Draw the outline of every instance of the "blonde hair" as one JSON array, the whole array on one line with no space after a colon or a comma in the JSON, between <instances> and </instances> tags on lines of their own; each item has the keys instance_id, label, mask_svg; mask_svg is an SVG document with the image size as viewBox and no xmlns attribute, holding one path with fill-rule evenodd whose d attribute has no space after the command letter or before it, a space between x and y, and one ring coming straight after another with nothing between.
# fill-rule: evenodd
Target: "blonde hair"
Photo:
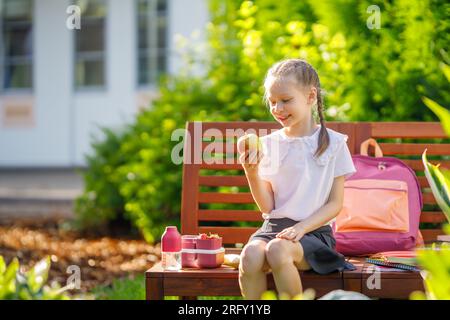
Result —
<instances>
[{"instance_id":1,"label":"blonde hair","mask_svg":"<svg viewBox=\"0 0 450 320\"><path fill-rule=\"evenodd\" d=\"M316 88L317 92L317 111L321 126L317 148L314 155L318 157L326 150L330 143L330 139L325 123L323 112L323 102L319 77L315 69L307 62L301 59L287 59L275 63L267 72L264 82L265 91L264 96L264 101L266 105L270 104L267 94L267 86L269 79L273 78L276 79L283 79L290 77L295 79L296 83L303 88L312 86Z\"/></svg>"}]
</instances>

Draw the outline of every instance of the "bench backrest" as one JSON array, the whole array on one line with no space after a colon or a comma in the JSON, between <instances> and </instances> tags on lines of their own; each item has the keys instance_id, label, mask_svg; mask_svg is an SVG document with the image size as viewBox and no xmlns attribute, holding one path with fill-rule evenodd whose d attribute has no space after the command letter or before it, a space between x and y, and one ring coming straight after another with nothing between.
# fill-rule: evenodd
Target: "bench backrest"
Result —
<instances>
[{"instance_id":1,"label":"bench backrest","mask_svg":"<svg viewBox=\"0 0 450 320\"><path fill-rule=\"evenodd\" d=\"M281 125L275 122L187 122L183 156L183 176L181 218L182 234L217 233L221 235L225 244L246 243L249 237L258 228L250 227L230 226L230 221L245 221L262 222L262 216L252 197L242 167L237 160L236 139L245 132L253 132L263 136L281 128ZM436 241L436 236L443 233L440 226L446 219L436 202L423 171L421 156L426 147L428 159L433 164L441 163L441 167L450 168L450 142L439 122L327 122L327 127L348 135L348 147L352 154L359 154L361 142L371 137L377 140L385 156L400 158L416 172L422 190L424 207L421 216L421 232L426 242ZM223 159L212 163L202 156L203 151L216 150L215 156ZM235 209L237 203L247 209ZM215 139L220 132L224 139Z\"/></svg>"}]
</instances>

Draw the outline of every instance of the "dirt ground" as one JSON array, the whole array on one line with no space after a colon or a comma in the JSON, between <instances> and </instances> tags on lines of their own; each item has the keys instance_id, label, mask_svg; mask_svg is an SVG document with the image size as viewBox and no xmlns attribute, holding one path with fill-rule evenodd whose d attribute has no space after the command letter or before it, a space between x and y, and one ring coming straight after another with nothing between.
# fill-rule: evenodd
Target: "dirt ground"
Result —
<instances>
[{"instance_id":1,"label":"dirt ground","mask_svg":"<svg viewBox=\"0 0 450 320\"><path fill-rule=\"evenodd\" d=\"M160 260L160 244L153 246L138 238L134 239L124 232L110 236L82 235L72 231L64 231L61 227L61 221L17 221L0 222L0 253L8 264L14 257L18 257L22 270L26 271L39 260L49 255L52 263L49 275L49 282L55 280L62 286L66 285L68 278L73 274L67 272L69 266L75 265L81 268L81 288L79 292L87 292L95 286L102 284L108 285L116 278L141 274L155 263Z\"/></svg>"}]
</instances>

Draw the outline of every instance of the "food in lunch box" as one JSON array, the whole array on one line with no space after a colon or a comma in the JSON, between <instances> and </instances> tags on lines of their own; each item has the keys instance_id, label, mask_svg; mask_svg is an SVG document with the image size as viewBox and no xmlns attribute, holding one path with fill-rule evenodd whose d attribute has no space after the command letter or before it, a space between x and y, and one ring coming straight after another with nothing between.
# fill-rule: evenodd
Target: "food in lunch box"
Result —
<instances>
[{"instance_id":1,"label":"food in lunch box","mask_svg":"<svg viewBox=\"0 0 450 320\"><path fill-rule=\"evenodd\" d=\"M202 233L200 234L199 234L198 238L203 240L217 238L217 239L222 238L217 234L211 234L210 232L208 236L206 233Z\"/></svg>"}]
</instances>

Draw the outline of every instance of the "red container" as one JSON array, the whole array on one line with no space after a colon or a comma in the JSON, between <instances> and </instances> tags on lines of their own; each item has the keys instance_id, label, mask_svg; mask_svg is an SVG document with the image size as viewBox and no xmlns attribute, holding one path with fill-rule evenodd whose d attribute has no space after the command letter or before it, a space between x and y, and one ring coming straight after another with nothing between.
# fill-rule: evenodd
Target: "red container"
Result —
<instances>
[{"instance_id":1,"label":"red container","mask_svg":"<svg viewBox=\"0 0 450 320\"><path fill-rule=\"evenodd\" d=\"M163 234L161 240L161 251L164 252L180 252L182 248L181 245L181 236L179 232L178 231L176 226L167 226L164 233Z\"/></svg>"},{"instance_id":2,"label":"red container","mask_svg":"<svg viewBox=\"0 0 450 320\"><path fill-rule=\"evenodd\" d=\"M218 238L202 239L198 238L196 244L197 242L197 249L208 250L217 250L221 248L222 246L222 237Z\"/></svg>"},{"instance_id":3,"label":"red container","mask_svg":"<svg viewBox=\"0 0 450 320\"><path fill-rule=\"evenodd\" d=\"M194 251L190 252L186 252L186 250L195 250L196 248L196 241L198 240L198 236L194 235L183 235L182 238L182 267L185 268L192 268L197 267L197 261L196 263L197 255Z\"/></svg>"},{"instance_id":4,"label":"red container","mask_svg":"<svg viewBox=\"0 0 450 320\"><path fill-rule=\"evenodd\" d=\"M223 264L224 260L225 249L222 247L216 250L204 250L198 249L196 250L197 254L197 264L199 268L215 268L219 267Z\"/></svg>"},{"instance_id":5,"label":"red container","mask_svg":"<svg viewBox=\"0 0 450 320\"><path fill-rule=\"evenodd\" d=\"M184 235L181 240L182 246L182 268L218 268L223 264L224 260L225 250L222 246L222 238L201 239L196 235Z\"/></svg>"}]
</instances>

